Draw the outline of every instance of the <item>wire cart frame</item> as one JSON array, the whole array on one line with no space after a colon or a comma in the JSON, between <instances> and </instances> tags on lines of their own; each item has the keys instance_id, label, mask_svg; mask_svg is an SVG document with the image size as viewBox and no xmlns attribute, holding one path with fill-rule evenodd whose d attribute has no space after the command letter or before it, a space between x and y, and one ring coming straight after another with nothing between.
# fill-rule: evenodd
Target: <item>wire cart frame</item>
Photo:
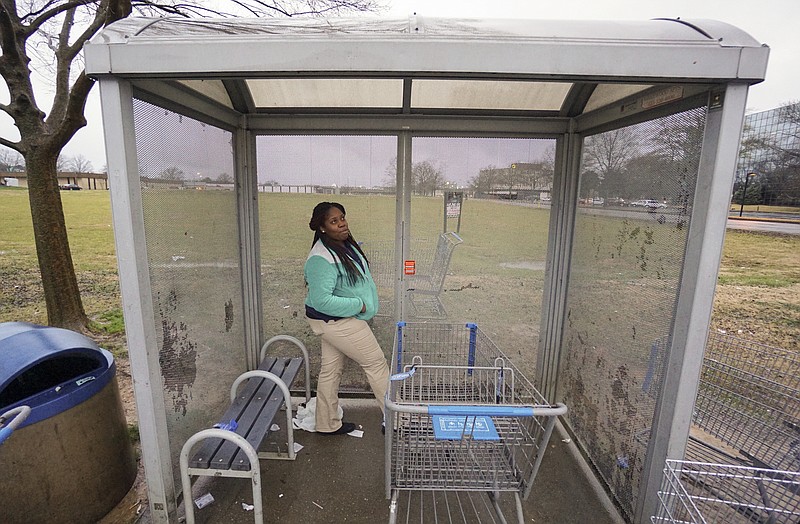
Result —
<instances>
[{"instance_id":1,"label":"wire cart frame","mask_svg":"<svg viewBox=\"0 0 800 524\"><path fill-rule=\"evenodd\" d=\"M475 324L399 323L396 330L392 361L393 373L386 401L386 496L390 501L390 523L395 523L398 515L398 500L401 492L418 492L422 501L426 492L452 492L439 507L432 503L434 516L420 514L421 521L435 520L481 522L482 506L490 506L499 522L506 522L499 501L501 492L513 492L518 520L523 523L522 501L527 498L537 474L557 417L568 412L565 405L548 403L532 384ZM483 492L489 497L490 505L475 503L473 492Z\"/></svg>"},{"instance_id":2,"label":"wire cart frame","mask_svg":"<svg viewBox=\"0 0 800 524\"><path fill-rule=\"evenodd\" d=\"M793 472L751 467L667 459L662 486L658 493L660 504L656 514L651 519L651 523L690 523L695 524L718 523L756 523L763 524L796 523L800 521L800 472Z\"/></svg>"}]
</instances>

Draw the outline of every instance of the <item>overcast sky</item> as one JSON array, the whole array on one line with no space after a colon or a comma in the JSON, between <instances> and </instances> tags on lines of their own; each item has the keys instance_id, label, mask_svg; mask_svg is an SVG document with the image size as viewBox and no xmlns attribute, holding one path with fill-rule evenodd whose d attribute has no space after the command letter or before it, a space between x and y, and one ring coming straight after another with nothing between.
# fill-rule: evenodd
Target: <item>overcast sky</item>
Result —
<instances>
[{"instance_id":1,"label":"overcast sky","mask_svg":"<svg viewBox=\"0 0 800 524\"><path fill-rule=\"evenodd\" d=\"M800 54L800 38L797 33L800 16L800 0L763 0L759 2L748 0L599 0L590 1L494 0L489 1L455 0L384 0L390 7L385 16L404 17L414 12L422 16L479 18L584 19L644 20L661 17L679 17L685 19L709 18L729 23L739 27L771 48L766 80L762 83L751 87L747 104L749 112L766 110L800 99L800 68L797 64L797 58ZM96 171L102 169L106 164L101 122L98 91L95 87L87 105L88 126L79 132L65 150L67 156L81 154L91 161ZM517 152L533 150L529 153L516 154L514 161L536 160L538 150L527 143L503 147ZM16 130L3 113L0 117L0 133L5 137L16 138ZM378 163L375 154L386 155L387 145L372 141L366 152L373 155L373 164ZM383 169L373 166L368 169L368 183L376 184L375 178L383 177ZM496 146L488 156L494 156L498 165L507 165L506 158ZM316 166L337 164L335 160L318 158ZM331 151L340 156L342 145L335 144ZM0 92L0 101L8 102L7 93ZM463 154L458 154L446 163L452 164L457 157L463 159ZM429 148L441 149L441 145L431 142ZM44 103L46 95L40 93L39 100ZM393 146L388 146L390 156Z\"/></svg>"}]
</instances>

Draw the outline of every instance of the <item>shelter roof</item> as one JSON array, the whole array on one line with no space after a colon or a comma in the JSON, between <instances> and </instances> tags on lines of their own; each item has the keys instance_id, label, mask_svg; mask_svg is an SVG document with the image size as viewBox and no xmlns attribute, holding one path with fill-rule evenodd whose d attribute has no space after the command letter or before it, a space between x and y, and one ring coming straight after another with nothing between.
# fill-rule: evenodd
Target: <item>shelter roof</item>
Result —
<instances>
[{"instance_id":1,"label":"shelter roof","mask_svg":"<svg viewBox=\"0 0 800 524\"><path fill-rule=\"evenodd\" d=\"M479 114L483 112L549 116L576 116L664 84L719 84L727 82L757 83L764 79L769 49L733 25L711 20L658 19L642 21L574 21L499 19L491 20L412 17L407 19L353 18L221 19L128 18L110 25L86 45L87 72L92 76L115 75L128 78L165 80L239 113L311 112L316 113Z\"/></svg>"}]
</instances>

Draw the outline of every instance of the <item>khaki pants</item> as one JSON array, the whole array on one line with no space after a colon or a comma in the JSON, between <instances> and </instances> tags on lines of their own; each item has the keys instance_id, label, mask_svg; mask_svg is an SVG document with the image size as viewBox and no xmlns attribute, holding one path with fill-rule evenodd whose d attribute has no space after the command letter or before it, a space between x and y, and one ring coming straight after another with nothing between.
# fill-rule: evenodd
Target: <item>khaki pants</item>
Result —
<instances>
[{"instance_id":1,"label":"khaki pants","mask_svg":"<svg viewBox=\"0 0 800 524\"><path fill-rule=\"evenodd\" d=\"M345 357L349 357L363 368L374 395L382 411L384 410L384 398L388 387L389 371L385 356L368 324L364 321L354 318L347 318L329 322L312 319L307 319L314 334L321 335L321 369L318 378L316 412L316 431L328 432L335 431L341 427L342 423L338 415L338 392Z\"/></svg>"}]
</instances>

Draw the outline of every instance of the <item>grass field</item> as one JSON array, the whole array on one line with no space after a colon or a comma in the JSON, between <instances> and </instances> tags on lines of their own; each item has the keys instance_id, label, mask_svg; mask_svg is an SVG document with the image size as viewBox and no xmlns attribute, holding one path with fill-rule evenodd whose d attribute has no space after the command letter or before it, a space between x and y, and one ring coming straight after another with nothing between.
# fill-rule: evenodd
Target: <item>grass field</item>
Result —
<instances>
[{"instance_id":1,"label":"grass field","mask_svg":"<svg viewBox=\"0 0 800 524\"><path fill-rule=\"evenodd\" d=\"M718 283L712 327L753 340L794 350L800 340L800 237L793 237L729 231L726 236L724 255ZM542 260L547 230L546 210L529 210L519 206L504 206L502 214L496 212L498 204L467 201L461 230L466 242L455 253L448 287L452 290L476 285L467 275L478 275L487 282L497 277L497 301L509 292L504 283L511 279L529 278L531 271L520 264L527 260ZM102 334L118 332L121 328L119 290L117 279L109 196L106 191L62 192L72 252L87 314L97 322ZM37 267L26 191L3 189L0 193L0 207L4 216L0 229L0 321L22 320L45 324L46 317ZM289 209L287 195L270 195L261 211L262 228L269 228L268 240L262 240L262 255L267 265L281 267L287 258L293 260L304 257L311 239L305 220L317 196L293 197ZM348 213L352 223L360 225L358 238L367 244L391 237L393 206L378 202L366 208L353 200ZM200 241L178 227L163 239L166 255L201 257L216 240L230 244L233 229L217 227ZM415 200L416 235L422 236L425 229L439 230L442 226L440 199ZM175 207L164 206L164 216L150 217L154 224L174 224L181 217L173 215ZM224 219L220 216L202 217L209 223L235 224L233 218ZM451 298L455 307L464 302L465 295L452 293ZM599 236L609 236L609 242L615 242L616 229L611 228ZM113 350L124 350L122 340L109 340ZM215 213L225 214L225 208L211 206ZM664 257L652 252L650 262ZM346 197L340 197L345 205L351 204ZM619 280L629 279L631 275L622 274ZM301 216L302 220L287 220L294 216Z\"/></svg>"},{"instance_id":2,"label":"grass field","mask_svg":"<svg viewBox=\"0 0 800 524\"><path fill-rule=\"evenodd\" d=\"M588 443L595 458L610 464L622 453L630 454L631 472L642 466L628 433L616 430L616 423L633 432L649 427L652 407L641 386L652 343L668 329L686 230L658 222L646 213L624 218L580 212L576 243L565 336L568 355L559 371L563 384L581 385L560 391L560 395L570 406L570 421L588 421L601 431ZM209 389L226 392L231 378L214 374L215 360L227 358L231 334L218 322L239 282L235 200L230 192L156 191L144 194L150 263L167 293L156 298L157 315L177 346L187 341L187 332L204 332L183 348L197 354L197 381L190 393L165 379L167 400L173 401L175 412L168 411L169 425L182 414L194 420L180 424L202 426L219 412L204 404ZM464 242L455 252L442 298L451 317L478 320L482 328L527 373L538 335L549 216L548 209L468 199L464 205L461 232ZM714 303L711 329L790 350L800 350L800 236L782 236L728 230ZM86 312L94 322L98 343L116 354L121 395L132 435L138 428L122 320L109 195L102 191L62 192L72 252ZM301 270L312 236L306 222L318 195L259 195L265 331L288 332L308 341L313 339L302 316L303 283ZM0 189L0 321L46 322L26 190ZM348 219L367 250L387 249L393 239L394 203L390 197L335 197L348 207ZM415 197L413 239L429 238L442 229L442 200ZM391 323L375 321L376 334L390 351ZM351 368L342 383L364 389L363 374ZM412 255L421 261L426 257L424 241L412 245ZM391 303L392 289L380 289L383 304Z\"/></svg>"}]
</instances>

